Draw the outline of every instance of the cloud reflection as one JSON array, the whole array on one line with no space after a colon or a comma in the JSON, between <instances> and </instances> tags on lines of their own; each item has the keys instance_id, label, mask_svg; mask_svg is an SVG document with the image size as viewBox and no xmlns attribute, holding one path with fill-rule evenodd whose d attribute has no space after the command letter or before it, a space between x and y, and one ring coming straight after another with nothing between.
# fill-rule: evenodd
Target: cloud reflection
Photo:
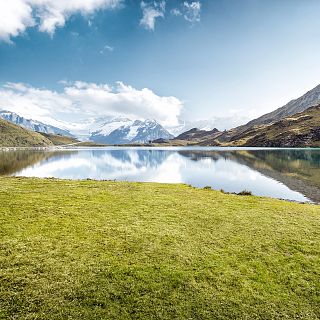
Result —
<instances>
[{"instance_id":1,"label":"cloud reflection","mask_svg":"<svg viewBox=\"0 0 320 320\"><path fill-rule=\"evenodd\" d=\"M253 192L253 194L304 201L308 199L300 193L292 190L282 183L262 173L240 160L241 158L233 152L204 152L171 150L123 148L117 149L111 148L107 149L81 150L74 152L64 153L34 164L16 173L16 175L32 177L53 177L71 179L87 179L132 181L173 183L183 183L190 184L196 187L203 187L208 185L215 189L222 189L228 192L239 192L245 189Z\"/></svg>"}]
</instances>

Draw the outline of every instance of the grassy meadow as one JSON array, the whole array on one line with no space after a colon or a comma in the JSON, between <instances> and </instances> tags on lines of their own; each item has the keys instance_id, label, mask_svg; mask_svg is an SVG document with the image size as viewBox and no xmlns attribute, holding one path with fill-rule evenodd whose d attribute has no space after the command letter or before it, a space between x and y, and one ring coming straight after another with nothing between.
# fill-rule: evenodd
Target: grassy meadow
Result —
<instances>
[{"instance_id":1,"label":"grassy meadow","mask_svg":"<svg viewBox=\"0 0 320 320\"><path fill-rule=\"evenodd\" d=\"M97 181L75 181L48 179L16 178L2 177L0 181L0 319L203 319L320 319L320 206L294 203L260 197L230 195L217 191L198 189L183 185Z\"/></svg>"}]
</instances>

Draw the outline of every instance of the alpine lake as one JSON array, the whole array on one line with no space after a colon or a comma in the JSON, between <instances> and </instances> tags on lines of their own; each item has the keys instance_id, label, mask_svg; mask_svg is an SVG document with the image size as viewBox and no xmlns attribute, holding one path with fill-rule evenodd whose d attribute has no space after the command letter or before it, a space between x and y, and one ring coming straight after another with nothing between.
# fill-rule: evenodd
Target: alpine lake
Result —
<instances>
[{"instance_id":1,"label":"alpine lake","mask_svg":"<svg viewBox=\"0 0 320 320\"><path fill-rule=\"evenodd\" d=\"M40 150L30 149L0 149L0 176L16 176L69 179L75 180L85 179L147 182L170 183L182 183L191 185L197 188L209 187L226 192L237 193L245 190L257 195L303 202L320 203L320 149L284 149L262 148L227 148L205 147L167 147L163 148L133 147L73 148Z\"/></svg>"}]
</instances>

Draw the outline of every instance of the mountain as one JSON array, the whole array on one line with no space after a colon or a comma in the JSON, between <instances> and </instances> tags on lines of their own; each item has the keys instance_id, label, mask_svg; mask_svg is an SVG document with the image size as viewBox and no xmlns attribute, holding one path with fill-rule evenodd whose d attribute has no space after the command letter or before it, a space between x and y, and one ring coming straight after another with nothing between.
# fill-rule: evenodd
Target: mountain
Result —
<instances>
[{"instance_id":1,"label":"mountain","mask_svg":"<svg viewBox=\"0 0 320 320\"><path fill-rule=\"evenodd\" d=\"M215 129L217 123L217 119L213 118L214 119L203 120L187 121L183 121L178 125L169 129L170 133L176 137L177 136L183 133L191 130L195 128L205 131L210 131L214 129Z\"/></svg>"},{"instance_id":2,"label":"mountain","mask_svg":"<svg viewBox=\"0 0 320 320\"><path fill-rule=\"evenodd\" d=\"M155 145L172 146L203 145L211 145L209 142L213 140L216 145L218 143L214 140L222 134L222 132L215 128L211 130L201 130L197 128L193 128L181 134L174 138L169 140L167 139L158 139L151 141Z\"/></svg>"},{"instance_id":3,"label":"mountain","mask_svg":"<svg viewBox=\"0 0 320 320\"><path fill-rule=\"evenodd\" d=\"M121 127L130 125L134 122L132 120L124 117L117 117L115 118L104 118L106 119L101 118L95 119L92 128L97 128L96 130L92 129L91 136L97 136L97 135L105 137L105 136L109 136L112 132Z\"/></svg>"},{"instance_id":4,"label":"mountain","mask_svg":"<svg viewBox=\"0 0 320 320\"><path fill-rule=\"evenodd\" d=\"M320 104L304 111L269 124L256 125L245 130L235 133L235 129L233 129L233 135L229 137L229 141L225 141L225 135L230 132L221 132L216 129L209 131L200 130L195 128L184 133L175 138L168 141L153 141L157 144L170 145L189 145L212 146L235 146L258 147L320 147Z\"/></svg>"},{"instance_id":5,"label":"mountain","mask_svg":"<svg viewBox=\"0 0 320 320\"><path fill-rule=\"evenodd\" d=\"M51 134L43 133L40 132L40 134L52 142L55 146L70 145L75 145L80 143L81 142L77 139L72 137L67 136L55 135Z\"/></svg>"},{"instance_id":6,"label":"mountain","mask_svg":"<svg viewBox=\"0 0 320 320\"><path fill-rule=\"evenodd\" d=\"M161 138L166 139L174 138L171 134L158 123L154 120L147 120L143 121L139 120L132 120L125 118L115 118L102 125L98 130L91 133L90 140L98 143L111 144L119 144L142 143L146 143L153 140Z\"/></svg>"},{"instance_id":7,"label":"mountain","mask_svg":"<svg viewBox=\"0 0 320 320\"><path fill-rule=\"evenodd\" d=\"M284 106L249 122L247 124L219 133L214 132L210 135L200 141L197 137L189 139L187 144L196 144L206 146L227 146L231 145L238 146L272 146L276 147L295 146L318 146L318 135L320 119L318 112L320 101L320 85L319 85L308 92L301 97L291 101Z\"/></svg>"},{"instance_id":8,"label":"mountain","mask_svg":"<svg viewBox=\"0 0 320 320\"><path fill-rule=\"evenodd\" d=\"M313 106L319 105L320 101L320 84L299 98L291 101L285 105L279 108L272 112L266 114L256 119L252 120L246 124L229 130L219 137L219 141L224 143L235 139L239 135L251 128L255 126L261 125L265 124L266 125L274 123L280 120L300 112L302 112Z\"/></svg>"},{"instance_id":9,"label":"mountain","mask_svg":"<svg viewBox=\"0 0 320 320\"><path fill-rule=\"evenodd\" d=\"M168 130L172 135L177 136L185 132L195 128L206 131L210 131L216 128L219 130L228 130L232 128L236 127L250 120L245 114L237 114L237 115L222 117L211 117L207 119L203 120L181 121L178 125L174 127L170 127Z\"/></svg>"},{"instance_id":10,"label":"mountain","mask_svg":"<svg viewBox=\"0 0 320 320\"><path fill-rule=\"evenodd\" d=\"M251 127L255 125L265 124L269 124L277 121L287 117L304 111L311 107L320 104L320 84L313 89L309 91L301 97L297 99L291 101L284 106L275 110L256 119L251 121L245 125Z\"/></svg>"},{"instance_id":11,"label":"mountain","mask_svg":"<svg viewBox=\"0 0 320 320\"><path fill-rule=\"evenodd\" d=\"M192 128L192 129L185 132L179 135L170 141L170 143L177 145L185 145L196 144L201 145L205 141L211 140L217 138L222 133L217 129L215 128L211 130L201 130L197 128Z\"/></svg>"},{"instance_id":12,"label":"mountain","mask_svg":"<svg viewBox=\"0 0 320 320\"><path fill-rule=\"evenodd\" d=\"M0 147L39 147L50 146L54 144L45 137L39 133L28 130L22 127L0 118Z\"/></svg>"},{"instance_id":13,"label":"mountain","mask_svg":"<svg viewBox=\"0 0 320 320\"><path fill-rule=\"evenodd\" d=\"M25 128L36 132L40 132L50 134L58 135L67 136L71 137L72 136L70 132L66 130L61 129L54 126L48 125L41 122L35 120L27 119L13 112L3 110L1 111L0 112L0 118L21 126Z\"/></svg>"},{"instance_id":14,"label":"mountain","mask_svg":"<svg viewBox=\"0 0 320 320\"><path fill-rule=\"evenodd\" d=\"M263 124L252 127L232 137L227 145L242 146L275 147L320 147L320 105L317 106L311 107L304 111L291 116L290 116L268 125Z\"/></svg>"},{"instance_id":15,"label":"mountain","mask_svg":"<svg viewBox=\"0 0 320 320\"><path fill-rule=\"evenodd\" d=\"M219 130L215 128L209 131L207 130L201 130L197 128L192 128L192 129L183 133L176 137L175 136L175 140L182 140L193 141L198 140L200 141L218 133L219 133Z\"/></svg>"}]
</instances>

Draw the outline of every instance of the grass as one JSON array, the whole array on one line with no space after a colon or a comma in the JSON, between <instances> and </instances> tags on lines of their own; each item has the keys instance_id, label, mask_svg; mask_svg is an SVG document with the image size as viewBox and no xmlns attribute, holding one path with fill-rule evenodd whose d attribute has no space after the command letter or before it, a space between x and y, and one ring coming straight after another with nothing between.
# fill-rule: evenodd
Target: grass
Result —
<instances>
[{"instance_id":1,"label":"grass","mask_svg":"<svg viewBox=\"0 0 320 320\"><path fill-rule=\"evenodd\" d=\"M0 178L0 319L206 319L320 319L320 206L293 203L265 198L230 195L217 191L198 189L183 185L140 183L56 180L52 179Z\"/></svg>"},{"instance_id":2,"label":"grass","mask_svg":"<svg viewBox=\"0 0 320 320\"><path fill-rule=\"evenodd\" d=\"M98 143L90 141L84 141L80 142L78 145L77 143L77 147L105 147L109 145L107 145Z\"/></svg>"},{"instance_id":3,"label":"grass","mask_svg":"<svg viewBox=\"0 0 320 320\"><path fill-rule=\"evenodd\" d=\"M75 138L66 136L43 133L39 133L43 136L50 141L55 145L57 146L61 145L65 145L79 143L79 140Z\"/></svg>"},{"instance_id":4,"label":"grass","mask_svg":"<svg viewBox=\"0 0 320 320\"><path fill-rule=\"evenodd\" d=\"M49 146L53 143L45 137L38 133L23 128L19 126L2 119L0 119L0 147L28 147L32 146L37 147Z\"/></svg>"},{"instance_id":5,"label":"grass","mask_svg":"<svg viewBox=\"0 0 320 320\"><path fill-rule=\"evenodd\" d=\"M0 148L3 147L44 147L58 145L64 145L77 143L80 141L74 138L58 135L49 134L31 131L24 128L20 126L7 121L0 118Z\"/></svg>"}]
</instances>

